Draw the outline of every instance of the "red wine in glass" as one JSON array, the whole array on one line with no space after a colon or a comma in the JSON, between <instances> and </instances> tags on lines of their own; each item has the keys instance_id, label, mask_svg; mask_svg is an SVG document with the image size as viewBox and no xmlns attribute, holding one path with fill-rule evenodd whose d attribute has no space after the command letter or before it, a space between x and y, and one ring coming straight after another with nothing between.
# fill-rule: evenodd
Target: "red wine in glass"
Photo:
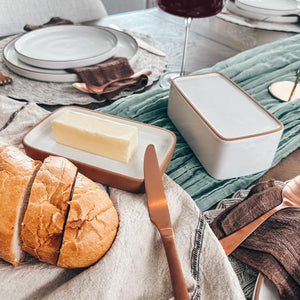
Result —
<instances>
[{"instance_id":1,"label":"red wine in glass","mask_svg":"<svg viewBox=\"0 0 300 300\"><path fill-rule=\"evenodd\" d=\"M177 16L184 17L198 18L209 17L215 15L221 11L223 7L223 0L158 0L158 6L164 11Z\"/></svg>"},{"instance_id":2,"label":"red wine in glass","mask_svg":"<svg viewBox=\"0 0 300 300\"><path fill-rule=\"evenodd\" d=\"M166 87L170 85L171 79L175 77L184 75L184 67L186 55L187 42L188 38L189 29L191 24L192 18L201 18L213 16L217 14L222 10L224 1L222 0L158 0L158 4L159 8L168 13L185 18L185 39L183 51L183 55L180 73L166 73L162 76L160 80L160 84L162 87Z\"/></svg>"}]
</instances>

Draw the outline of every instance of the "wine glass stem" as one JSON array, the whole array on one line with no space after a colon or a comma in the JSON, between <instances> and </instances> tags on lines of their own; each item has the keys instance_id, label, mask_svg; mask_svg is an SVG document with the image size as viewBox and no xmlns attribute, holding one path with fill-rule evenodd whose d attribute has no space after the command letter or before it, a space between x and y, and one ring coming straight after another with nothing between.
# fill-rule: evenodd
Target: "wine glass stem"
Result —
<instances>
[{"instance_id":1,"label":"wine glass stem","mask_svg":"<svg viewBox=\"0 0 300 300\"><path fill-rule=\"evenodd\" d=\"M184 71L186 56L186 52L187 48L188 40L189 31L192 20L192 18L190 17L186 18L185 19L185 38L184 42L183 55L181 67L180 76L182 76L184 75Z\"/></svg>"}]
</instances>

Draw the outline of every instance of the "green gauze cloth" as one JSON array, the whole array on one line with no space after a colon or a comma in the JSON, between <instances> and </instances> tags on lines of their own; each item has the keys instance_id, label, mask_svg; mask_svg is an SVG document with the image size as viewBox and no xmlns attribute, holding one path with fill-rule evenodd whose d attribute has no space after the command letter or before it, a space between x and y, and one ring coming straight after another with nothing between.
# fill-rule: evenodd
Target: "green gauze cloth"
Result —
<instances>
[{"instance_id":1,"label":"green gauze cloth","mask_svg":"<svg viewBox=\"0 0 300 300\"><path fill-rule=\"evenodd\" d=\"M220 72L231 79L261 104L282 122L284 126L284 131L272 165L274 166L300 146L300 99L290 102L282 102L272 97L268 91L269 85L274 82L287 80L294 81L296 77L296 72L300 66L300 34L290 38L278 41L245 51L233 57L218 63L213 67L200 70L194 73ZM263 175L266 171L247 176L225 180L217 180L210 176L204 169L167 115L167 109L169 90L163 89L155 90L133 95L119 100L110 105L99 110L106 113L165 128L174 132L178 138L174 154L166 173L177 183L194 199L200 210L205 211L226 197L240 189L247 187Z\"/></svg>"}]
</instances>

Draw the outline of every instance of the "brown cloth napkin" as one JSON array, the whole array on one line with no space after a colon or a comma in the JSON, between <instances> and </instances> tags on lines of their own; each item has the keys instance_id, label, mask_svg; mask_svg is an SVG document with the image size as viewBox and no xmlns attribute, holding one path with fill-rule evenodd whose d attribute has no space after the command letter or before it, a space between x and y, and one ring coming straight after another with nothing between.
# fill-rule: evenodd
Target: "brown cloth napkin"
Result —
<instances>
[{"instance_id":1,"label":"brown cloth napkin","mask_svg":"<svg viewBox=\"0 0 300 300\"><path fill-rule=\"evenodd\" d=\"M73 72L78 75L82 82L100 87L107 84L103 92L99 93L95 92L90 95L97 99L100 100L106 99L111 100L116 96L122 91L133 91L138 90L142 88L148 84L148 78L144 73L136 77L131 77L134 73L134 72L127 58L123 57L114 57L104 62L92 66L68 69L69 72Z\"/></svg>"},{"instance_id":2,"label":"brown cloth napkin","mask_svg":"<svg viewBox=\"0 0 300 300\"><path fill-rule=\"evenodd\" d=\"M30 24L25 25L23 29L26 31L30 31L35 30L41 28L57 25L61 25L74 24L73 22L67 19L63 19L59 17L52 17L47 23L40 25L28 25Z\"/></svg>"},{"instance_id":3,"label":"brown cloth napkin","mask_svg":"<svg viewBox=\"0 0 300 300\"><path fill-rule=\"evenodd\" d=\"M300 299L300 209L296 208L287 208L278 212L272 216L250 235L232 254L236 258L245 263L257 269L272 281L276 286L282 299ZM224 237L241 228L282 202L281 190L273 181L260 182L252 188L248 196L241 202L234 204L219 215L215 219L211 224L211 228L219 239Z\"/></svg>"}]
</instances>

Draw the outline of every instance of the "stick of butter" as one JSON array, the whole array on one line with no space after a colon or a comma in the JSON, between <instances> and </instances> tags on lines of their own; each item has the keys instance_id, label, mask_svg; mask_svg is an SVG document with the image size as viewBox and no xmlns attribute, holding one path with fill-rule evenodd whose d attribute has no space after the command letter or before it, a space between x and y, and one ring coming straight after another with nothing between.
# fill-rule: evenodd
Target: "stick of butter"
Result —
<instances>
[{"instance_id":1,"label":"stick of butter","mask_svg":"<svg viewBox=\"0 0 300 300\"><path fill-rule=\"evenodd\" d=\"M138 144L138 131L137 127L132 126L82 113L69 110L65 110L51 122L54 135L56 142L72 147L109 158L115 160L127 163L136 151Z\"/></svg>"}]
</instances>

